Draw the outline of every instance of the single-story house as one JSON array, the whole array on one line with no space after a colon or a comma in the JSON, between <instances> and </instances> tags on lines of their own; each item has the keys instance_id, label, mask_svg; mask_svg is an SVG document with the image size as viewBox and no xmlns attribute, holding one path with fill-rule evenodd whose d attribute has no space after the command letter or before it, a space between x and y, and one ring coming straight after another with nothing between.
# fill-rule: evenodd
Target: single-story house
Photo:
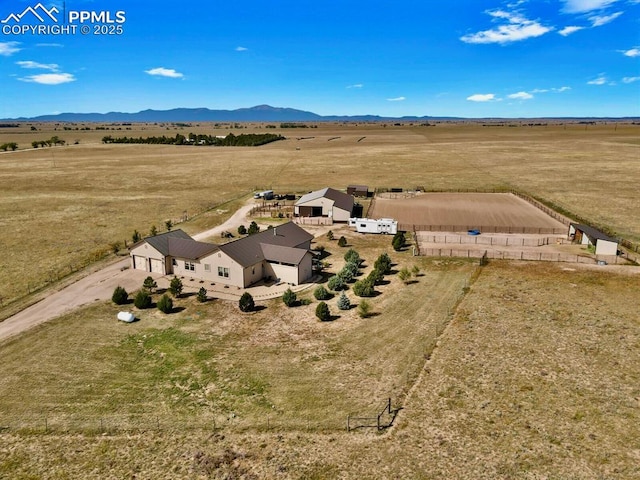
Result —
<instances>
[{"instance_id":1,"label":"single-story house","mask_svg":"<svg viewBox=\"0 0 640 480\"><path fill-rule=\"evenodd\" d=\"M362 197L366 198L368 195L368 186L364 185L348 185L347 188L347 194L351 195L355 197Z\"/></svg>"},{"instance_id":2,"label":"single-story house","mask_svg":"<svg viewBox=\"0 0 640 480\"><path fill-rule=\"evenodd\" d=\"M569 229L569 237L573 239L574 243L585 245L591 245L595 246L595 255L617 255L619 245L618 240L612 238L592 227L575 223L571 223Z\"/></svg>"},{"instance_id":3,"label":"single-story house","mask_svg":"<svg viewBox=\"0 0 640 480\"><path fill-rule=\"evenodd\" d=\"M208 282L244 288L248 287L262 280L272 279L295 285L303 283L312 277L312 255L310 248L313 236L294 223L290 222L222 245L198 242L181 230L177 230L146 238L132 246L130 252L133 268L168 275L186 276Z\"/></svg>"},{"instance_id":4,"label":"single-story house","mask_svg":"<svg viewBox=\"0 0 640 480\"><path fill-rule=\"evenodd\" d=\"M344 193L328 187L321 190L315 191L302 196L294 205L294 215L301 217L329 217L335 222L347 222L352 214L354 206L354 200L353 196Z\"/></svg>"}]
</instances>

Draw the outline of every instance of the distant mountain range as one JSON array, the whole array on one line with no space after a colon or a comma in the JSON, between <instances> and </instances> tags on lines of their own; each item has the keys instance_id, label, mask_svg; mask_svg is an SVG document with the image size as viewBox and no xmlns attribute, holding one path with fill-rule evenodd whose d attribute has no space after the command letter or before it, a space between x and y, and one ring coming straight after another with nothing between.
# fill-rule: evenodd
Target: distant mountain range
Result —
<instances>
[{"instance_id":1,"label":"distant mountain range","mask_svg":"<svg viewBox=\"0 0 640 480\"><path fill-rule=\"evenodd\" d=\"M370 122L396 120L411 121L446 120L455 120L460 118L454 117L433 117L425 116L421 117L409 116L394 118L374 115L336 116L322 116L312 112L288 108L273 107L268 105L261 105L248 108L242 108L234 110L213 110L206 108L179 108L168 110L146 110L135 113L114 112L104 113L64 113L53 115L45 115L29 118L23 117L5 120L16 121L24 121L47 122L51 121L64 122L123 122L138 123L161 122L312 122L349 121Z\"/></svg>"}]
</instances>

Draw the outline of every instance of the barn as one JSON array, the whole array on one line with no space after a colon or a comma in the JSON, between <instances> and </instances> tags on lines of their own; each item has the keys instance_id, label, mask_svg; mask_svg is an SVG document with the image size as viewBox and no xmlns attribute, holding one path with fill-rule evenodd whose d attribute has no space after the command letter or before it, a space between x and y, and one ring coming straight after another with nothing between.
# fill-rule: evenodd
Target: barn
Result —
<instances>
[{"instance_id":1,"label":"barn","mask_svg":"<svg viewBox=\"0 0 640 480\"><path fill-rule=\"evenodd\" d=\"M354 208L354 200L353 196L344 193L328 187L321 190L315 191L302 196L294 205L294 215L300 217L326 217L331 218L335 222L347 222L351 216Z\"/></svg>"},{"instance_id":2,"label":"barn","mask_svg":"<svg viewBox=\"0 0 640 480\"><path fill-rule=\"evenodd\" d=\"M571 223L569 229L569 237L572 238L574 243L590 246L595 246L595 255L617 255L619 242L617 240L592 227L586 225Z\"/></svg>"},{"instance_id":3,"label":"barn","mask_svg":"<svg viewBox=\"0 0 640 480\"><path fill-rule=\"evenodd\" d=\"M348 185L347 190L347 194L351 195L355 197L360 197L367 198L368 196L368 186L364 185Z\"/></svg>"},{"instance_id":4,"label":"barn","mask_svg":"<svg viewBox=\"0 0 640 480\"><path fill-rule=\"evenodd\" d=\"M146 238L132 247L130 253L133 268L168 275L187 276L194 279L236 287L245 288L262 280L274 280L295 285L303 283L312 277L312 255L310 247L313 236L293 223L289 222L271 229L221 245L198 242L181 230L177 230Z\"/></svg>"}]
</instances>

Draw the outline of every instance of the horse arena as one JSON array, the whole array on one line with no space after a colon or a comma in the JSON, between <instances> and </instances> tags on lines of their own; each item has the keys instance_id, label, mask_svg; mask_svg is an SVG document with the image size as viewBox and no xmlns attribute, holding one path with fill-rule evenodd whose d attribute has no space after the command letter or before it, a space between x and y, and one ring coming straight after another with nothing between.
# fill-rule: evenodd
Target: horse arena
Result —
<instances>
[{"instance_id":1,"label":"horse arena","mask_svg":"<svg viewBox=\"0 0 640 480\"><path fill-rule=\"evenodd\" d=\"M437 256L482 257L510 259L560 261L583 263L592 263L596 261L592 255L578 251L567 238L568 227L521 198L509 193L419 193L412 196L376 196L368 214L369 218L395 218L398 222L400 230L415 232L418 253L422 255ZM468 230L479 230L482 235L468 235Z\"/></svg>"}]
</instances>

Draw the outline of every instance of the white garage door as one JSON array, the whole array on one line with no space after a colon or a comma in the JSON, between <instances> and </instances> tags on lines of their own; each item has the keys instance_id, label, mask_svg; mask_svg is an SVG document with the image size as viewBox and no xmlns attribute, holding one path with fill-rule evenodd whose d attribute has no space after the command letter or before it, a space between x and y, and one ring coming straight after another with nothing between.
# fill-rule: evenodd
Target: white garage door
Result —
<instances>
[{"instance_id":1,"label":"white garage door","mask_svg":"<svg viewBox=\"0 0 640 480\"><path fill-rule=\"evenodd\" d=\"M135 257L134 255L134 263L135 269L140 270L147 271L147 265L148 263L146 257L136 255Z\"/></svg>"},{"instance_id":2,"label":"white garage door","mask_svg":"<svg viewBox=\"0 0 640 480\"><path fill-rule=\"evenodd\" d=\"M151 271L151 272L160 273L164 273L163 270L163 264L162 260L154 259L150 259Z\"/></svg>"}]
</instances>

